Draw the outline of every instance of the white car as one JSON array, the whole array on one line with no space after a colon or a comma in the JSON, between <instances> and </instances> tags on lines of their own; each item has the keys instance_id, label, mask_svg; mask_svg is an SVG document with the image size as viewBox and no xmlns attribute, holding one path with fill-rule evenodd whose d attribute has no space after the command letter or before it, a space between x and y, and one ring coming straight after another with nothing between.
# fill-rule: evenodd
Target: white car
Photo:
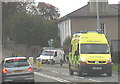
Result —
<instances>
[{"instance_id":1,"label":"white car","mask_svg":"<svg viewBox=\"0 0 120 84\"><path fill-rule=\"evenodd\" d=\"M45 49L47 50L43 50L42 54L38 57L37 58L37 59L41 59L42 63L50 63L54 64L57 63L61 63L64 59L64 51L59 49Z\"/></svg>"}]
</instances>

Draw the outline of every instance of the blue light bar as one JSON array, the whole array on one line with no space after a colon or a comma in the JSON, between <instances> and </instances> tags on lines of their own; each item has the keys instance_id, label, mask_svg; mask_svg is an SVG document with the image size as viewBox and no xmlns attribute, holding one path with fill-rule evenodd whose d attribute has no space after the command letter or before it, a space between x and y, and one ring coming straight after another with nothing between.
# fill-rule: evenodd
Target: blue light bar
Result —
<instances>
[{"instance_id":1,"label":"blue light bar","mask_svg":"<svg viewBox=\"0 0 120 84\"><path fill-rule=\"evenodd\" d=\"M100 31L95 30L97 31L84 31L76 32L73 34L81 33L85 33L92 32L96 32L100 34L103 34L103 31L98 30Z\"/></svg>"}]
</instances>

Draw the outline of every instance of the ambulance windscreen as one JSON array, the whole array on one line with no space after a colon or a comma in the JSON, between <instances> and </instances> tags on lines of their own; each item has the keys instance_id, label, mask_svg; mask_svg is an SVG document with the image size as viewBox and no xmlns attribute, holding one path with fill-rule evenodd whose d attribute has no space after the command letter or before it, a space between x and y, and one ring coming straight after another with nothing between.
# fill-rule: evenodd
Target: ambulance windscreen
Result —
<instances>
[{"instance_id":1,"label":"ambulance windscreen","mask_svg":"<svg viewBox=\"0 0 120 84\"><path fill-rule=\"evenodd\" d=\"M107 44L81 44L81 47L80 51L81 49L81 54L109 54L110 52L110 50Z\"/></svg>"}]
</instances>

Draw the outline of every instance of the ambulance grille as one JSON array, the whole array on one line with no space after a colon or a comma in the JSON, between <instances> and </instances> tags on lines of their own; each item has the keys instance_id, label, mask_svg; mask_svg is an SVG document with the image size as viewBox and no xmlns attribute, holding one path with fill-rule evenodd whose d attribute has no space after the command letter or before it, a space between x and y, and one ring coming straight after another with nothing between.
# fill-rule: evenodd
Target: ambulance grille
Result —
<instances>
[{"instance_id":1,"label":"ambulance grille","mask_svg":"<svg viewBox=\"0 0 120 84\"><path fill-rule=\"evenodd\" d=\"M99 63L106 63L106 61L99 61Z\"/></svg>"},{"instance_id":2,"label":"ambulance grille","mask_svg":"<svg viewBox=\"0 0 120 84\"><path fill-rule=\"evenodd\" d=\"M102 63L100 64L105 63L106 63L106 61L88 61L88 63Z\"/></svg>"},{"instance_id":3,"label":"ambulance grille","mask_svg":"<svg viewBox=\"0 0 120 84\"><path fill-rule=\"evenodd\" d=\"M95 63L95 61L88 61L88 63Z\"/></svg>"}]
</instances>

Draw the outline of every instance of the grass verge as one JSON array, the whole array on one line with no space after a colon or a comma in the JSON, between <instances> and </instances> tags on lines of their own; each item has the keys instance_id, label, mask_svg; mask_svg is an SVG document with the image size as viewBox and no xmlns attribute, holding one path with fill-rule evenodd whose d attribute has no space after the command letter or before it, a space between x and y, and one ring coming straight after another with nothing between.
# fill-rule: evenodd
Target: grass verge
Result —
<instances>
[{"instance_id":1,"label":"grass verge","mask_svg":"<svg viewBox=\"0 0 120 84\"><path fill-rule=\"evenodd\" d=\"M116 71L120 72L120 63L113 63L112 68L113 71Z\"/></svg>"}]
</instances>

